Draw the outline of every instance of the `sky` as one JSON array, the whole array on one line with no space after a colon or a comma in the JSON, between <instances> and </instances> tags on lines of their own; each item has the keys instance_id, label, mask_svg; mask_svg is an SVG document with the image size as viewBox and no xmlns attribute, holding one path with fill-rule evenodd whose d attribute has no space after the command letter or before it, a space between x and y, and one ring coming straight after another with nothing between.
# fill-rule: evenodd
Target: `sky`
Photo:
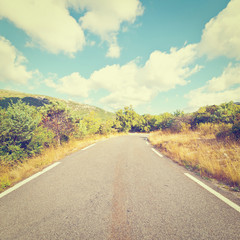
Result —
<instances>
[{"instance_id":1,"label":"sky","mask_svg":"<svg viewBox=\"0 0 240 240\"><path fill-rule=\"evenodd\" d=\"M0 0L0 89L13 90L34 94L45 95L92 105L114 112L123 107L132 105L136 112L140 114L157 114L179 110L190 112L196 111L201 106L216 104L232 101L240 101L240 0L100 0Z\"/></svg>"}]
</instances>

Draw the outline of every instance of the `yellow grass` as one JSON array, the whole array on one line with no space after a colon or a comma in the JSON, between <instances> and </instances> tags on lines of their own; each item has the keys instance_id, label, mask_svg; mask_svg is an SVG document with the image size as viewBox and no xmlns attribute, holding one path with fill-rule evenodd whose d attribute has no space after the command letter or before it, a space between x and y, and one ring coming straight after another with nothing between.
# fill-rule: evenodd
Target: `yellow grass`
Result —
<instances>
[{"instance_id":1,"label":"yellow grass","mask_svg":"<svg viewBox=\"0 0 240 240\"><path fill-rule=\"evenodd\" d=\"M196 131L192 131L188 130L190 131L175 134L173 133L160 131L151 133L149 138L151 143L158 148L159 148L162 153L169 157L176 162L182 165L189 167L194 170L198 171L201 175L211 177L224 182L233 186L240 187L240 144L236 142L231 140L221 141L217 141L214 134L210 134L204 135L200 130Z\"/></svg>"},{"instance_id":2,"label":"yellow grass","mask_svg":"<svg viewBox=\"0 0 240 240\"><path fill-rule=\"evenodd\" d=\"M17 183L18 182L34 174L35 173L40 171L47 166L61 159L67 155L75 151L82 149L87 146L95 142L100 139L107 138L114 136L116 136L116 134L112 135L105 136L99 135L95 135L91 137L86 138L82 140L72 140L65 144L59 147L51 147L46 149L42 154L32 158L26 159L20 164L16 166L12 167L1 165L0 170L0 192L1 192Z\"/></svg>"}]
</instances>

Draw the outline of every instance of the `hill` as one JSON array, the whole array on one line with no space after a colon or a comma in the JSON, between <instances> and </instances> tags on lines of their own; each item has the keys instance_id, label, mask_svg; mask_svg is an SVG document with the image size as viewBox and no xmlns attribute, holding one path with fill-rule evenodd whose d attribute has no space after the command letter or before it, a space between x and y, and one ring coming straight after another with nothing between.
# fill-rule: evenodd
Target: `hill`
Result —
<instances>
[{"instance_id":1,"label":"hill","mask_svg":"<svg viewBox=\"0 0 240 240\"><path fill-rule=\"evenodd\" d=\"M8 106L11 102L15 103L20 99L24 102L32 106L40 107L51 103L52 102L58 102L65 105L73 112L82 117L89 114L91 112L95 112L96 116L104 120L110 119L114 117L115 115L114 113L106 111L100 108L86 104L78 103L73 101L69 101L42 95L30 94L15 91L7 90L1 90L0 88L0 107L3 108L7 108Z\"/></svg>"}]
</instances>

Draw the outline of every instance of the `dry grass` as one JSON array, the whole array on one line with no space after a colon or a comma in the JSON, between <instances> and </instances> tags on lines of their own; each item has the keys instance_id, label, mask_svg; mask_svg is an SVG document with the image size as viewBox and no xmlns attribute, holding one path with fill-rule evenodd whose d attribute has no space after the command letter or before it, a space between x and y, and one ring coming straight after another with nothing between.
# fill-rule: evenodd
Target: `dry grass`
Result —
<instances>
[{"instance_id":1,"label":"dry grass","mask_svg":"<svg viewBox=\"0 0 240 240\"><path fill-rule=\"evenodd\" d=\"M42 169L55 162L61 159L67 155L71 153L79 150L101 139L116 136L116 134L112 135L104 136L100 135L96 135L92 137L85 138L84 140L72 140L65 144L59 147L51 147L46 149L42 154L35 157L29 159L25 159L22 163L16 166L12 167L1 165L0 172L0 192L1 192L12 186L18 182L32 175L37 172L41 171Z\"/></svg>"},{"instance_id":2,"label":"dry grass","mask_svg":"<svg viewBox=\"0 0 240 240\"><path fill-rule=\"evenodd\" d=\"M169 157L180 164L188 167L199 172L203 176L213 177L232 186L239 187L240 185L240 148L239 143L231 140L220 141L216 140L215 135L211 133L204 135L205 128L203 132L201 128L197 131L190 131L175 134L168 132L159 131L150 134L150 142L155 146L160 149L162 153Z\"/></svg>"}]
</instances>

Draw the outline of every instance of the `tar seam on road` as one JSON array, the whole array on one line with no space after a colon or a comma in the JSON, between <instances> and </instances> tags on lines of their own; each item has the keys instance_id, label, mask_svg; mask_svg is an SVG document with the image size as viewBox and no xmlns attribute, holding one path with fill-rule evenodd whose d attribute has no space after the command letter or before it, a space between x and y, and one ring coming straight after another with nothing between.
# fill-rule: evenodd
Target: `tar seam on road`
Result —
<instances>
[{"instance_id":1,"label":"tar seam on road","mask_svg":"<svg viewBox=\"0 0 240 240\"><path fill-rule=\"evenodd\" d=\"M163 155L161 154L153 148L152 147L152 151L154 151L159 157L163 157Z\"/></svg>"},{"instance_id":2,"label":"tar seam on road","mask_svg":"<svg viewBox=\"0 0 240 240\"><path fill-rule=\"evenodd\" d=\"M57 166L61 162L57 162L53 164L39 172L24 180L20 182L14 186L12 187L0 194L0 198L1 198L15 190L27 183L41 175L46 172Z\"/></svg>"},{"instance_id":3,"label":"tar seam on road","mask_svg":"<svg viewBox=\"0 0 240 240\"><path fill-rule=\"evenodd\" d=\"M211 188L209 187L205 184L191 175L187 173L183 173L192 180L197 183L205 189L214 195L221 200L240 213L240 206L239 206L228 199L222 195Z\"/></svg>"},{"instance_id":4,"label":"tar seam on road","mask_svg":"<svg viewBox=\"0 0 240 240\"><path fill-rule=\"evenodd\" d=\"M83 151L94 146L95 144L96 143L93 144L88 146L82 149L82 151Z\"/></svg>"},{"instance_id":5,"label":"tar seam on road","mask_svg":"<svg viewBox=\"0 0 240 240\"><path fill-rule=\"evenodd\" d=\"M111 229L110 236L109 240L130 240L131 238L130 230L130 226L128 222L127 209L126 203L127 199L126 184L124 180L124 166L125 162L123 160L119 160L121 161L118 161L115 169L115 175L113 183L113 191L112 208L112 212Z\"/></svg>"}]
</instances>

